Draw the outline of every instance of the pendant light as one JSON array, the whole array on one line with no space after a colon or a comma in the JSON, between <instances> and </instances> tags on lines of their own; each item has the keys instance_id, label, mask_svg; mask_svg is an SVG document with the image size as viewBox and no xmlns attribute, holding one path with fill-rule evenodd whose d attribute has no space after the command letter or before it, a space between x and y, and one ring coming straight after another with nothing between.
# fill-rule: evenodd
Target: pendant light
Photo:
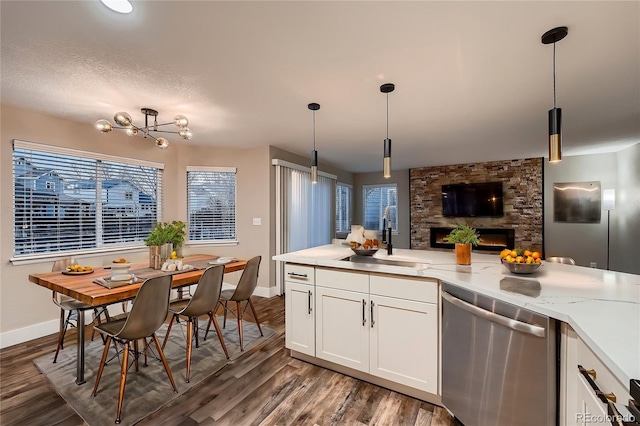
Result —
<instances>
[{"instance_id":1,"label":"pendant light","mask_svg":"<svg viewBox=\"0 0 640 426\"><path fill-rule=\"evenodd\" d=\"M311 155L311 182L315 184L318 180L317 154L316 147L315 121L315 111L320 110L320 105L317 103L309 103L308 108L312 111L313 121L313 149Z\"/></svg>"},{"instance_id":2,"label":"pendant light","mask_svg":"<svg viewBox=\"0 0 640 426\"><path fill-rule=\"evenodd\" d=\"M561 162L562 137L561 121L562 115L561 108L556 108L556 42L565 38L568 33L568 28L564 26L554 28L546 32L541 39L543 44L549 44L553 43L553 109L549 110L549 162Z\"/></svg>"},{"instance_id":3,"label":"pendant light","mask_svg":"<svg viewBox=\"0 0 640 426\"><path fill-rule=\"evenodd\" d=\"M391 178L391 141L388 136L388 127L389 122L388 117L388 94L395 90L395 85L391 83L386 83L380 86L380 91L386 94L386 134L386 138L384 142L383 174L383 178Z\"/></svg>"}]
</instances>

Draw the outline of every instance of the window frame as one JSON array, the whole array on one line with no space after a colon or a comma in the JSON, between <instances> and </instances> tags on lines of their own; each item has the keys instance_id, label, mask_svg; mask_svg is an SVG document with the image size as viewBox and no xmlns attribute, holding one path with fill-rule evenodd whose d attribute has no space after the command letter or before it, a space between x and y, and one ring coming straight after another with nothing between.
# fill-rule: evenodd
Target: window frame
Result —
<instances>
[{"instance_id":1,"label":"window frame","mask_svg":"<svg viewBox=\"0 0 640 426\"><path fill-rule=\"evenodd\" d=\"M162 221L163 203L163 182L165 165L160 163L122 157L40 143L12 139L12 225L13 229L12 236L13 250L12 257L8 260L15 265L36 263L73 256L114 252L120 252L133 249L138 250L145 247L144 240L129 242L116 243L110 242L104 246L105 240L101 240L103 233L98 227L102 225L102 213L96 216L96 228L95 247L57 251L42 252L23 254L16 254L16 232L15 165L24 166L26 162L20 160L16 161L16 149L32 151L38 155L48 154L53 155L60 155L88 159L94 161L98 164L107 162L121 164L129 166L139 166L153 168L157 174L155 178L157 184L156 193L156 201L157 221ZM80 217L86 217L85 208L81 206ZM96 178L96 189L101 185L97 183L105 180ZM60 186L64 187L62 181Z\"/></svg>"},{"instance_id":2,"label":"window frame","mask_svg":"<svg viewBox=\"0 0 640 426\"><path fill-rule=\"evenodd\" d=\"M187 240L185 244L194 245L238 245L238 173L236 167L197 166L187 166L186 171L186 190L187 198L186 203L187 225ZM233 223L235 239L219 240L210 239L204 240L195 240L190 238L191 213L189 199L189 172L211 172L234 173L235 177L234 196L234 225Z\"/></svg>"}]
</instances>

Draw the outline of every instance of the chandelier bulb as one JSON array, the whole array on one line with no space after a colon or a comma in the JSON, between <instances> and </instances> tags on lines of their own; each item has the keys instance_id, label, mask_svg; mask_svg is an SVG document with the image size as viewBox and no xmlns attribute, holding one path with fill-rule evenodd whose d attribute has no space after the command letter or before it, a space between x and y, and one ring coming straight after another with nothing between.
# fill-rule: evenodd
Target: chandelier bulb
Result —
<instances>
[{"instance_id":1,"label":"chandelier bulb","mask_svg":"<svg viewBox=\"0 0 640 426\"><path fill-rule=\"evenodd\" d=\"M168 140L162 137L156 139L156 147L161 148L159 149L164 149L168 148L169 144Z\"/></svg>"},{"instance_id":2,"label":"chandelier bulb","mask_svg":"<svg viewBox=\"0 0 640 426\"><path fill-rule=\"evenodd\" d=\"M99 119L95 124L97 129L102 133L107 133L111 131L112 129L112 125L108 120L104 119Z\"/></svg>"},{"instance_id":3,"label":"chandelier bulb","mask_svg":"<svg viewBox=\"0 0 640 426\"><path fill-rule=\"evenodd\" d=\"M186 127L181 129L178 132L181 137L186 140L190 140L192 137L192 133L189 128Z\"/></svg>"},{"instance_id":4,"label":"chandelier bulb","mask_svg":"<svg viewBox=\"0 0 640 426\"><path fill-rule=\"evenodd\" d=\"M128 136L135 136L138 134L138 130L136 127L130 126L129 126L125 131Z\"/></svg>"},{"instance_id":5,"label":"chandelier bulb","mask_svg":"<svg viewBox=\"0 0 640 426\"><path fill-rule=\"evenodd\" d=\"M185 128L188 126L189 122L188 118L185 115L179 114L175 116L174 121L174 122L176 126L181 128Z\"/></svg>"},{"instance_id":6,"label":"chandelier bulb","mask_svg":"<svg viewBox=\"0 0 640 426\"><path fill-rule=\"evenodd\" d=\"M131 126L132 122L132 118L128 113L124 112L119 112L114 115L114 121L119 125L123 127Z\"/></svg>"}]
</instances>

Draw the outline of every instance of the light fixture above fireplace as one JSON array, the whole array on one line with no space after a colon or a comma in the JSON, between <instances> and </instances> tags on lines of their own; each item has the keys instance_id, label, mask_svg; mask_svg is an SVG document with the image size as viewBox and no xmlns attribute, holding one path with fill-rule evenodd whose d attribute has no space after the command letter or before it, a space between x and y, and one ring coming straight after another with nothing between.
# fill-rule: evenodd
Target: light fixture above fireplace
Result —
<instances>
[{"instance_id":1,"label":"light fixture above fireplace","mask_svg":"<svg viewBox=\"0 0 640 426\"><path fill-rule=\"evenodd\" d=\"M154 139L158 148L165 149L169 146L168 140L163 137L156 137L150 132L159 133L177 134L182 138L189 141L192 137L192 133L188 127L189 121L187 117L180 114L176 115L173 122L158 124L157 119L158 111L150 108L142 108L141 111L144 115L144 127L139 126L134 124L131 116L126 112L119 112L114 115L114 120L120 127L113 126L108 120L104 119L96 121L96 128L102 133L112 132L113 128L123 130L130 136L135 136L139 135L145 138L150 138ZM178 127L179 131L159 130L161 126L174 125ZM153 123L149 124L149 117L153 117Z\"/></svg>"}]
</instances>

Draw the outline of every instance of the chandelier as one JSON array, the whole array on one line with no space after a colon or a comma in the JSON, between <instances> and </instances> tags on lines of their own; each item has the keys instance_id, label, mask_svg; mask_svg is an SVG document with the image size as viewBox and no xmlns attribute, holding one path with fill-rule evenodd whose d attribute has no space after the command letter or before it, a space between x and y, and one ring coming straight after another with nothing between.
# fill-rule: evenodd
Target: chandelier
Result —
<instances>
[{"instance_id":1,"label":"chandelier","mask_svg":"<svg viewBox=\"0 0 640 426\"><path fill-rule=\"evenodd\" d=\"M185 140L191 140L192 134L188 127L189 121L187 117L180 114L176 115L173 122L158 124L157 119L158 111L150 108L142 108L141 111L144 115L144 128L133 124L132 117L126 112L119 112L114 115L114 122L121 127L115 127L107 119L101 119L96 122L96 128L102 133L107 133L113 130L114 128L124 130L130 136L140 135L144 138L150 138L154 139L158 148L165 149L169 146L168 140L163 137L156 137L150 132L178 134ZM179 131L160 130L157 128L168 125L174 125L178 127ZM153 117L153 123L149 125L149 117Z\"/></svg>"}]
</instances>

